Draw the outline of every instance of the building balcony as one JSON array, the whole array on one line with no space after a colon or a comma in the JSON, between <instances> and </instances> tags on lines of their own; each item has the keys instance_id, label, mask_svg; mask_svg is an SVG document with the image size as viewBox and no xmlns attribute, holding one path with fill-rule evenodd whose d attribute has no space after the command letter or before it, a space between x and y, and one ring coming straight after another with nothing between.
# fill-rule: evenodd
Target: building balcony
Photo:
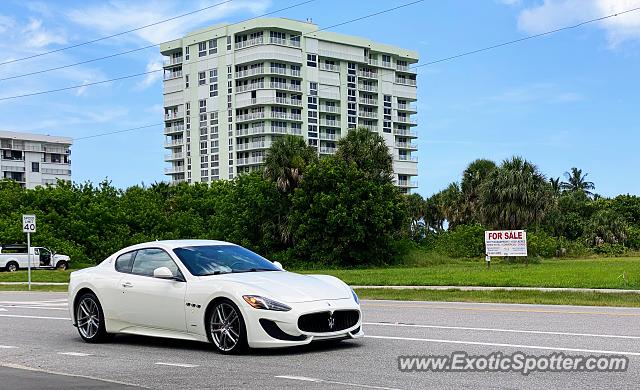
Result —
<instances>
[{"instance_id":1,"label":"building balcony","mask_svg":"<svg viewBox=\"0 0 640 390\"><path fill-rule=\"evenodd\" d=\"M335 154L337 148L331 147L323 147L322 145L319 149L319 153L322 154Z\"/></svg>"},{"instance_id":2,"label":"building balcony","mask_svg":"<svg viewBox=\"0 0 640 390\"><path fill-rule=\"evenodd\" d=\"M263 119L266 117L266 113L263 111L259 112L255 112L236 116L236 122L242 122L246 121Z\"/></svg>"},{"instance_id":3,"label":"building balcony","mask_svg":"<svg viewBox=\"0 0 640 390\"><path fill-rule=\"evenodd\" d=\"M322 140L330 140L334 141L338 139L338 135L336 134L330 133L326 133L320 132L319 135L319 139Z\"/></svg>"},{"instance_id":4,"label":"building balcony","mask_svg":"<svg viewBox=\"0 0 640 390\"><path fill-rule=\"evenodd\" d=\"M256 157L252 157L240 158L236 159L236 165L239 166L257 164L262 164L264 161L264 156L254 156Z\"/></svg>"},{"instance_id":5,"label":"building balcony","mask_svg":"<svg viewBox=\"0 0 640 390\"><path fill-rule=\"evenodd\" d=\"M300 46L300 41L298 40L294 40L282 38L274 37L270 37L269 39L269 43L272 44L284 46L290 46L299 48Z\"/></svg>"},{"instance_id":6,"label":"building balcony","mask_svg":"<svg viewBox=\"0 0 640 390\"><path fill-rule=\"evenodd\" d=\"M398 103L394 105L394 108L399 111L405 111L413 113L417 113L417 106L414 104Z\"/></svg>"},{"instance_id":7,"label":"building balcony","mask_svg":"<svg viewBox=\"0 0 640 390\"><path fill-rule=\"evenodd\" d=\"M323 63L321 62L322 63L318 63L318 68L321 70L327 71L338 72L340 71L340 67L339 65Z\"/></svg>"},{"instance_id":8,"label":"building balcony","mask_svg":"<svg viewBox=\"0 0 640 390\"><path fill-rule=\"evenodd\" d=\"M396 64L396 70L402 72L415 74L416 72L416 70L406 65L402 65Z\"/></svg>"},{"instance_id":9,"label":"building balcony","mask_svg":"<svg viewBox=\"0 0 640 390\"><path fill-rule=\"evenodd\" d=\"M395 78L395 83L398 84L412 86L416 86L416 80L403 78Z\"/></svg>"},{"instance_id":10,"label":"building balcony","mask_svg":"<svg viewBox=\"0 0 640 390\"><path fill-rule=\"evenodd\" d=\"M256 149L265 149L271 147L272 143L271 141L261 141L259 142L254 142L237 144L236 149L239 151L249 150Z\"/></svg>"},{"instance_id":11,"label":"building balcony","mask_svg":"<svg viewBox=\"0 0 640 390\"><path fill-rule=\"evenodd\" d=\"M302 100L298 99L293 99L293 100L288 98L276 97L274 103L275 101L275 104L289 105L298 106L302 106Z\"/></svg>"},{"instance_id":12,"label":"building balcony","mask_svg":"<svg viewBox=\"0 0 640 390\"><path fill-rule=\"evenodd\" d=\"M362 96L359 100L359 103L362 104L374 106L378 106L378 100L374 99L362 98Z\"/></svg>"},{"instance_id":13,"label":"building balcony","mask_svg":"<svg viewBox=\"0 0 640 390\"><path fill-rule=\"evenodd\" d=\"M377 86L371 85L362 84L358 84L358 89L361 90L369 92L377 92Z\"/></svg>"},{"instance_id":14,"label":"building balcony","mask_svg":"<svg viewBox=\"0 0 640 390\"><path fill-rule=\"evenodd\" d=\"M184 131L184 125L182 124L174 124L173 126L167 127L164 128L164 134L167 135L178 133L180 133Z\"/></svg>"},{"instance_id":15,"label":"building balcony","mask_svg":"<svg viewBox=\"0 0 640 390\"><path fill-rule=\"evenodd\" d=\"M417 156L405 155L395 155L395 159L398 161L403 161L418 162L418 160Z\"/></svg>"},{"instance_id":16,"label":"building balcony","mask_svg":"<svg viewBox=\"0 0 640 390\"><path fill-rule=\"evenodd\" d=\"M301 47L300 40L278 38L276 37L269 37L268 41L263 37L258 38L251 39L244 41L236 42L234 46L236 50L239 50L248 47L266 44L270 44L283 46L287 46L297 48Z\"/></svg>"},{"instance_id":17,"label":"building balcony","mask_svg":"<svg viewBox=\"0 0 640 390\"><path fill-rule=\"evenodd\" d=\"M262 37L258 38L250 39L244 41L236 42L234 46L235 49L237 50L253 46L260 45L264 43L264 41Z\"/></svg>"},{"instance_id":18,"label":"building balcony","mask_svg":"<svg viewBox=\"0 0 640 390\"><path fill-rule=\"evenodd\" d=\"M392 64L391 62L383 61L381 63L382 68L383 67L388 68L392 68Z\"/></svg>"},{"instance_id":19,"label":"building balcony","mask_svg":"<svg viewBox=\"0 0 640 390\"><path fill-rule=\"evenodd\" d=\"M300 92L301 90L301 86L299 85L286 83L276 82L270 82L270 88L275 89L287 90Z\"/></svg>"},{"instance_id":20,"label":"building balcony","mask_svg":"<svg viewBox=\"0 0 640 390\"><path fill-rule=\"evenodd\" d=\"M166 59L165 59L163 63L164 67L170 66L177 65L181 64L183 61L183 57L181 56L179 57L173 57Z\"/></svg>"},{"instance_id":21,"label":"building balcony","mask_svg":"<svg viewBox=\"0 0 640 390\"><path fill-rule=\"evenodd\" d=\"M42 174L59 175L71 175L71 171L70 169L56 168L41 168L41 170L40 170Z\"/></svg>"},{"instance_id":22,"label":"building balcony","mask_svg":"<svg viewBox=\"0 0 640 390\"><path fill-rule=\"evenodd\" d=\"M181 152L175 152L177 153L169 154L165 154L164 159L164 161L183 160L185 156L185 153Z\"/></svg>"},{"instance_id":23,"label":"building balcony","mask_svg":"<svg viewBox=\"0 0 640 390\"><path fill-rule=\"evenodd\" d=\"M364 128L368 130L373 132L377 132L379 131L379 127L378 126L370 125L358 124L358 128Z\"/></svg>"},{"instance_id":24,"label":"building balcony","mask_svg":"<svg viewBox=\"0 0 640 390\"><path fill-rule=\"evenodd\" d=\"M235 74L235 78L238 79L257 75L261 75L265 74L265 68L263 67L256 67L258 68L254 68L236 72Z\"/></svg>"},{"instance_id":25,"label":"building balcony","mask_svg":"<svg viewBox=\"0 0 640 390\"><path fill-rule=\"evenodd\" d=\"M237 129L236 132L236 136L244 136L248 135L265 134L266 130L265 126L256 126L246 129Z\"/></svg>"},{"instance_id":26,"label":"building balcony","mask_svg":"<svg viewBox=\"0 0 640 390\"><path fill-rule=\"evenodd\" d=\"M164 143L165 148L172 148L182 146L184 143L184 139L182 138L178 139L170 140L165 141L165 145Z\"/></svg>"},{"instance_id":27,"label":"building balcony","mask_svg":"<svg viewBox=\"0 0 640 390\"><path fill-rule=\"evenodd\" d=\"M177 119L181 119L185 116L184 115L183 111L179 110L180 111L169 112L171 113L165 113L165 119L163 120L168 121Z\"/></svg>"},{"instance_id":28,"label":"building balcony","mask_svg":"<svg viewBox=\"0 0 640 390\"><path fill-rule=\"evenodd\" d=\"M1 171L12 172L25 172L25 168L24 166L16 165L8 165L2 164L1 166L0 164L0 169Z\"/></svg>"},{"instance_id":29,"label":"building balcony","mask_svg":"<svg viewBox=\"0 0 640 390\"><path fill-rule=\"evenodd\" d=\"M287 132L287 127L285 126L275 126L273 125L269 128L271 129L271 133L278 134L286 134Z\"/></svg>"},{"instance_id":30,"label":"building balcony","mask_svg":"<svg viewBox=\"0 0 640 390\"><path fill-rule=\"evenodd\" d=\"M403 149L407 149L416 150L418 149L418 147L416 143L406 142L395 142L395 147Z\"/></svg>"},{"instance_id":31,"label":"building balcony","mask_svg":"<svg viewBox=\"0 0 640 390\"><path fill-rule=\"evenodd\" d=\"M417 188L418 186L418 181L416 180L397 180L396 184L400 187L413 188Z\"/></svg>"},{"instance_id":32,"label":"building balcony","mask_svg":"<svg viewBox=\"0 0 640 390\"><path fill-rule=\"evenodd\" d=\"M377 59L367 58L365 58L364 61L366 63L373 66L378 66L379 63Z\"/></svg>"},{"instance_id":33,"label":"building balcony","mask_svg":"<svg viewBox=\"0 0 640 390\"><path fill-rule=\"evenodd\" d=\"M358 114L359 117L374 119L377 119L378 117L377 112L363 111L359 111Z\"/></svg>"},{"instance_id":34,"label":"building balcony","mask_svg":"<svg viewBox=\"0 0 640 390\"><path fill-rule=\"evenodd\" d=\"M338 120L328 119L324 118L320 118L319 123L321 126L336 127L340 127L340 121Z\"/></svg>"},{"instance_id":35,"label":"building balcony","mask_svg":"<svg viewBox=\"0 0 640 390\"><path fill-rule=\"evenodd\" d=\"M184 173L185 171L185 166L172 166L174 167L165 168L164 170L165 174L177 174Z\"/></svg>"},{"instance_id":36,"label":"building balcony","mask_svg":"<svg viewBox=\"0 0 640 390\"><path fill-rule=\"evenodd\" d=\"M393 119L394 122L411 125L413 126L417 125L417 120L409 117L398 116L394 116Z\"/></svg>"},{"instance_id":37,"label":"building balcony","mask_svg":"<svg viewBox=\"0 0 640 390\"><path fill-rule=\"evenodd\" d=\"M289 68L271 67L269 69L269 73L274 74L300 78L301 74L300 70L294 70Z\"/></svg>"},{"instance_id":38,"label":"building balcony","mask_svg":"<svg viewBox=\"0 0 640 390\"><path fill-rule=\"evenodd\" d=\"M263 82L257 82L255 83L251 83L243 85L237 85L236 88L236 93L240 93L248 91L251 91L259 89L264 89L265 83Z\"/></svg>"},{"instance_id":39,"label":"building balcony","mask_svg":"<svg viewBox=\"0 0 640 390\"><path fill-rule=\"evenodd\" d=\"M359 70L358 72L358 76L362 78L375 79L379 78L378 77L378 75L376 72L372 72L363 70Z\"/></svg>"},{"instance_id":40,"label":"building balcony","mask_svg":"<svg viewBox=\"0 0 640 390\"><path fill-rule=\"evenodd\" d=\"M181 78L183 74L183 73L180 69L180 71L169 72L165 72L163 76L164 81L165 80L169 80L179 78Z\"/></svg>"},{"instance_id":41,"label":"building balcony","mask_svg":"<svg viewBox=\"0 0 640 390\"><path fill-rule=\"evenodd\" d=\"M297 114L282 112L277 112L273 111L269 113L269 118L274 119L285 120L302 121L302 116L301 114Z\"/></svg>"},{"instance_id":42,"label":"building balcony","mask_svg":"<svg viewBox=\"0 0 640 390\"><path fill-rule=\"evenodd\" d=\"M319 104L319 111L322 112L335 113L339 113L340 111L340 107L338 106L331 106Z\"/></svg>"},{"instance_id":43,"label":"building balcony","mask_svg":"<svg viewBox=\"0 0 640 390\"><path fill-rule=\"evenodd\" d=\"M417 138L417 133L415 130L401 129L394 129L394 134L397 135L405 137L416 138Z\"/></svg>"}]
</instances>

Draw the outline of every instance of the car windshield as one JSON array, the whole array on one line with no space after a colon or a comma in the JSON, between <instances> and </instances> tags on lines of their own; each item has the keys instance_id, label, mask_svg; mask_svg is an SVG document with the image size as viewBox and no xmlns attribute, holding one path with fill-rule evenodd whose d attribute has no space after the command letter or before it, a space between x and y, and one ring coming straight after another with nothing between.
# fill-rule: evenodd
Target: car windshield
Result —
<instances>
[{"instance_id":1,"label":"car windshield","mask_svg":"<svg viewBox=\"0 0 640 390\"><path fill-rule=\"evenodd\" d=\"M195 246L175 248L174 252L193 276L199 276L232 273L248 272L269 271L281 271L281 269L275 266L273 263L251 251L239 246L231 245L209 245L205 246Z\"/></svg>"}]
</instances>

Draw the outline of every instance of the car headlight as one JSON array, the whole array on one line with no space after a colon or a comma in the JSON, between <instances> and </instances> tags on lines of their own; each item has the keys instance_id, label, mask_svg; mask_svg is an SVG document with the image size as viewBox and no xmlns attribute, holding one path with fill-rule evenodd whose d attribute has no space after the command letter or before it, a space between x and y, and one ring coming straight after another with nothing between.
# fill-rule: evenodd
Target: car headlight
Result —
<instances>
[{"instance_id":1,"label":"car headlight","mask_svg":"<svg viewBox=\"0 0 640 390\"><path fill-rule=\"evenodd\" d=\"M244 295L243 298L248 304L254 308L258 309L278 311L288 311L292 308L283 303L267 298L255 295Z\"/></svg>"},{"instance_id":2,"label":"car headlight","mask_svg":"<svg viewBox=\"0 0 640 390\"><path fill-rule=\"evenodd\" d=\"M351 291L354 299L357 304L359 305L360 303L359 299L357 295L353 289L351 287Z\"/></svg>"}]
</instances>

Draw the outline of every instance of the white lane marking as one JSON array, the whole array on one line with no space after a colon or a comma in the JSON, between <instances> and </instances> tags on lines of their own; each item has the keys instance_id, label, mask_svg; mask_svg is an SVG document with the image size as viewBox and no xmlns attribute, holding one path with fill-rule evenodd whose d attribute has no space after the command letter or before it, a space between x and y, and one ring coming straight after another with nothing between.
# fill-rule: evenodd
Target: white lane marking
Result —
<instances>
[{"instance_id":1,"label":"white lane marking","mask_svg":"<svg viewBox=\"0 0 640 390\"><path fill-rule=\"evenodd\" d=\"M0 311L6 311L8 310L4 308L0 308Z\"/></svg>"},{"instance_id":2,"label":"white lane marking","mask_svg":"<svg viewBox=\"0 0 640 390\"><path fill-rule=\"evenodd\" d=\"M456 344L473 345L490 346L514 348L535 349L545 350L564 351L589 353L608 354L626 355L633 356L640 356L640 352L618 351L601 350L581 349L577 348L557 347L527 345L496 343L454 340L417 338L405 337L387 336L365 335L366 338L408 341L419 341L435 343Z\"/></svg>"},{"instance_id":3,"label":"white lane marking","mask_svg":"<svg viewBox=\"0 0 640 390\"><path fill-rule=\"evenodd\" d=\"M293 380L311 382L329 384L334 384L341 385L349 387L356 387L372 389L387 390L401 390L403 389L395 388L363 384L336 381L330 380L326 380L317 378L313 378L298 376L279 375L281 376L275 376L276 378Z\"/></svg>"},{"instance_id":4,"label":"white lane marking","mask_svg":"<svg viewBox=\"0 0 640 390\"><path fill-rule=\"evenodd\" d=\"M571 336L590 337L611 338L632 339L640 339L640 336L622 335L599 334L581 333L560 332L548 331L525 330L509 329L484 328L472 327L443 326L414 324L392 323L365 323L362 325L385 326L410 327L420 328L439 329L460 330L483 331L493 332L516 333L541 334L552 335L562 335Z\"/></svg>"},{"instance_id":5,"label":"white lane marking","mask_svg":"<svg viewBox=\"0 0 640 390\"><path fill-rule=\"evenodd\" d=\"M0 345L0 349L14 349L19 347L14 346L2 345Z\"/></svg>"},{"instance_id":6,"label":"white lane marking","mask_svg":"<svg viewBox=\"0 0 640 390\"><path fill-rule=\"evenodd\" d=\"M21 318L43 319L62 320L71 320L70 318L66 317L58 317L38 316L21 315L5 314L0 314L0 317Z\"/></svg>"},{"instance_id":7,"label":"white lane marking","mask_svg":"<svg viewBox=\"0 0 640 390\"><path fill-rule=\"evenodd\" d=\"M178 363L171 363L159 362L153 363L157 365L170 366L180 367L187 368L192 368L199 367L199 365L188 364Z\"/></svg>"},{"instance_id":8,"label":"white lane marking","mask_svg":"<svg viewBox=\"0 0 640 390\"><path fill-rule=\"evenodd\" d=\"M92 355L87 353L73 352L58 352L59 355L74 356L79 357L83 357L90 356Z\"/></svg>"}]
</instances>

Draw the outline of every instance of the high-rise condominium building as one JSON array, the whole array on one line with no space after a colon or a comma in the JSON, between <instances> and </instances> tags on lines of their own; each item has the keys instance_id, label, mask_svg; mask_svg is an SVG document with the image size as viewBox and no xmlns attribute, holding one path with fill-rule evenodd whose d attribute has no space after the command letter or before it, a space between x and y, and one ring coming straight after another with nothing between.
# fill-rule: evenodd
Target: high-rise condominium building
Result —
<instances>
[{"instance_id":1,"label":"high-rise condominium building","mask_svg":"<svg viewBox=\"0 0 640 390\"><path fill-rule=\"evenodd\" d=\"M173 182L203 182L232 178L241 173L259 169L264 160L266 151L277 137L287 134L300 135L322 155L335 153L337 141L352 128L365 127L383 136L393 156L396 184L406 192L417 186L416 121L412 117L416 112L416 73L410 65L419 61L416 52L370 41L365 39L317 30L318 26L311 23L278 18L261 18L235 24L222 24L192 32L182 38L163 44L160 51L166 57L164 69L164 112L167 155L164 159L172 165L164 170Z\"/></svg>"},{"instance_id":2,"label":"high-rise condominium building","mask_svg":"<svg viewBox=\"0 0 640 390\"><path fill-rule=\"evenodd\" d=\"M24 187L29 188L45 185L55 185L58 179L71 181L71 172L70 147L72 143L72 138L14 132L0 131L0 168L1 178L15 180Z\"/></svg>"}]
</instances>

